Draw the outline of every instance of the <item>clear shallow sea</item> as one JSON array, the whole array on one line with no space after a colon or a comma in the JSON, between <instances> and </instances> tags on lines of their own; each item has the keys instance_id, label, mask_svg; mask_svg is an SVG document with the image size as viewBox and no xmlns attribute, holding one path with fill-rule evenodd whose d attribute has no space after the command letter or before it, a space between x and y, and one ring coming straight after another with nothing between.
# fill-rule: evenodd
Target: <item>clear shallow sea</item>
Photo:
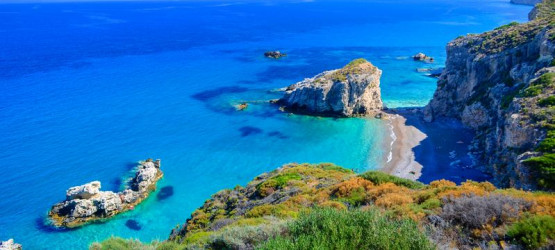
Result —
<instances>
[{"instance_id":1,"label":"clear shallow sea","mask_svg":"<svg viewBox=\"0 0 555 250\"><path fill-rule=\"evenodd\" d=\"M142 240L166 239L172 227L185 221L191 212L218 190L244 184L257 175L289 162L331 162L360 171L377 169L384 156L382 141L388 134L382 121L370 119L334 119L287 115L264 103L250 105L246 112L236 112L231 105L243 101L257 101L278 98L279 94L271 91L327 70L340 67L355 58L364 57L383 70L382 95L388 107L424 106L431 97L435 88L435 80L415 72L415 68L442 66L445 60L445 43L459 35L484 31L512 21L525 21L530 7L509 4L507 0L471 0L449 1L430 0L390 1L369 0L365 1L282 1L135 2L31 4L0 4L0 153L2 177L0 184L0 239L14 238L28 249L84 249L91 243L113 235L138 238ZM159 198L156 193L133 211L120 215L106 223L90 225L76 230L58 231L44 226L43 221L50 205L64 198L66 188L99 179L105 189L117 190L135 162L148 157L161 158L165 176L158 187L173 187L173 195ZM426 182L435 178L464 179L485 177L469 170L461 171L460 164L449 164L463 158L466 145L454 143L463 138L468 142L469 132L453 124L434 130L409 118L410 123L420 127L431 136L415 149L418 161L425 165L421 180ZM414 62L407 57L421 51L435 57L437 62L432 65ZM290 55L280 60L271 60L261 57L264 50L283 50ZM138 231L124 225L132 218L143 227ZM448 157L453 150L456 157Z\"/></svg>"}]
</instances>

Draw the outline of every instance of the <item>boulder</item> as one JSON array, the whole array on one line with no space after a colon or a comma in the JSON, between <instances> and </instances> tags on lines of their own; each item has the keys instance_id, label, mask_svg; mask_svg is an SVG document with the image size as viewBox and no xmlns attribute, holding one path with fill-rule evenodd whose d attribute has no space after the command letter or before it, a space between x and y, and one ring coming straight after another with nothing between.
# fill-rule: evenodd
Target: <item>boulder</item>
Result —
<instances>
[{"instance_id":1,"label":"boulder","mask_svg":"<svg viewBox=\"0 0 555 250\"><path fill-rule=\"evenodd\" d=\"M288 111L312 115L316 115L349 117L363 115L374 115L383 109L380 87L380 79L382 71L364 59L358 59L351 62L341 69L327 71L287 87L284 95L278 102Z\"/></svg>"},{"instance_id":2,"label":"boulder","mask_svg":"<svg viewBox=\"0 0 555 250\"><path fill-rule=\"evenodd\" d=\"M66 200L79 199L88 199L97 194L100 192L101 184L99 181L95 181L79 186L77 186L69 188L66 192Z\"/></svg>"},{"instance_id":3,"label":"boulder","mask_svg":"<svg viewBox=\"0 0 555 250\"><path fill-rule=\"evenodd\" d=\"M264 56L268 58L278 59L279 58L286 56L286 54L284 53L279 52L281 51L268 51L264 53Z\"/></svg>"},{"instance_id":4,"label":"boulder","mask_svg":"<svg viewBox=\"0 0 555 250\"><path fill-rule=\"evenodd\" d=\"M0 242L0 250L20 250L22 249L22 245L17 243L15 243L13 239L8 239L10 240Z\"/></svg>"},{"instance_id":5,"label":"boulder","mask_svg":"<svg viewBox=\"0 0 555 250\"><path fill-rule=\"evenodd\" d=\"M421 53L418 53L412 57L414 59L412 60L419 61L434 61L433 57L430 57L426 55L425 54L420 52Z\"/></svg>"}]
</instances>

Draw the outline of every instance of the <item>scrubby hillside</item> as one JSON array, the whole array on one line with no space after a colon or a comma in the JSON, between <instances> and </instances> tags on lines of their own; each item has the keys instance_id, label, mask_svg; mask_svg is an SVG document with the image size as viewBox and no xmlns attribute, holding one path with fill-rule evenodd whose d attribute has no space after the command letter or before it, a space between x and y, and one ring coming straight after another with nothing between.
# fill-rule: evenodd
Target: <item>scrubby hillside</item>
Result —
<instances>
[{"instance_id":1,"label":"scrubby hillside","mask_svg":"<svg viewBox=\"0 0 555 250\"><path fill-rule=\"evenodd\" d=\"M553 101L555 91L555 0L546 0L538 4L530 14L531 21L523 24L514 23L508 24L486 33L457 38L448 44L446 67L439 80L437 90L425 110L428 121L443 116L459 118L464 124L476 130L473 153L484 164L484 168L493 174L496 185L528 188L555 189L555 183L554 126L555 105Z\"/></svg>"},{"instance_id":2,"label":"scrubby hillside","mask_svg":"<svg viewBox=\"0 0 555 250\"><path fill-rule=\"evenodd\" d=\"M233 189L223 190L215 194L193 213L185 224L173 230L168 241L145 244L136 241L114 238L93 245L91 249L112 249L111 247L142 249L355 249L431 249L438 247L507 247L512 245L532 249L542 246L554 246L555 234L555 194L521 191L513 189L497 189L491 184L468 181L458 186L447 180L434 181L428 185L391 176L378 172L368 172L358 175L349 170L330 164L309 165L305 164L291 164L258 176L245 187L238 186Z\"/></svg>"}]
</instances>

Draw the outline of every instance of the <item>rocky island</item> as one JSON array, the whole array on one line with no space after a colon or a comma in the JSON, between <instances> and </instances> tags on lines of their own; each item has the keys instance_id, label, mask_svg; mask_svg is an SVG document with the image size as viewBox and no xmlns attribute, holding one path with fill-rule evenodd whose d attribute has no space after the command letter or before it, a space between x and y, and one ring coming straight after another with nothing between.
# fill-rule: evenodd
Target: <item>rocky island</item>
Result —
<instances>
[{"instance_id":1,"label":"rocky island","mask_svg":"<svg viewBox=\"0 0 555 250\"><path fill-rule=\"evenodd\" d=\"M453 117L459 119L467 126L476 130L473 149L474 156L482 162L485 170L493 174L496 185L513 187L555 189L555 183L555 107L553 102L555 91L555 1L547 0L533 8L530 15L531 21L523 24L511 23L489 32L457 38L447 45L447 56L446 67L441 75L433 98L424 110L428 121L438 117Z\"/></svg>"},{"instance_id":2,"label":"rocky island","mask_svg":"<svg viewBox=\"0 0 555 250\"><path fill-rule=\"evenodd\" d=\"M313 115L332 116L348 117L378 114L383 108L381 97L380 84L381 71L369 62L364 59L356 59L351 62L341 69L327 71L287 87L285 94L277 103L284 106L287 111Z\"/></svg>"},{"instance_id":3,"label":"rocky island","mask_svg":"<svg viewBox=\"0 0 555 250\"><path fill-rule=\"evenodd\" d=\"M95 181L79 186L69 188L66 193L66 200L54 205L48 214L52 224L57 227L75 228L90 222L103 220L131 209L149 196L150 192L155 190L157 181L162 178L163 174L160 168L160 160L147 159L139 164L136 168L134 176L129 181L123 191L116 193L109 191L100 191L101 185L100 181Z\"/></svg>"}]
</instances>

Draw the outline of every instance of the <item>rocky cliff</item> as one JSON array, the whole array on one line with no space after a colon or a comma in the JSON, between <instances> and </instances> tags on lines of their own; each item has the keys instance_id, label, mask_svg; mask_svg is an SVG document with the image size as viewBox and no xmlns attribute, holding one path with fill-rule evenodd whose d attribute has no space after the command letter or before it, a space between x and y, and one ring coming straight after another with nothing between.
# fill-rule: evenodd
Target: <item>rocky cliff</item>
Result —
<instances>
[{"instance_id":1,"label":"rocky cliff","mask_svg":"<svg viewBox=\"0 0 555 250\"><path fill-rule=\"evenodd\" d=\"M148 197L149 193L155 189L156 182L163 176L160 166L160 160L154 161L149 159L139 164L136 169L133 177L127 184L126 188L122 191L117 193L110 191L100 191L101 185L100 181L95 181L79 186L69 188L66 192L66 200L54 205L48 214L54 226L72 228L81 226L92 221L105 219L134 208L134 206L141 202Z\"/></svg>"},{"instance_id":2,"label":"rocky cliff","mask_svg":"<svg viewBox=\"0 0 555 250\"><path fill-rule=\"evenodd\" d=\"M543 105L539 104L540 100L552 97L554 88L550 72L554 70L555 62L555 1L547 0L535 7L530 15L531 21L523 24L512 23L482 34L460 37L447 44L447 56L446 67L440 78L433 98L425 109L426 119L430 121L437 117L443 116L459 118L464 124L474 129L477 135L474 141L474 154L486 165L486 169L493 173L497 184L516 187L533 188L538 184L547 188L546 182L553 181L553 173L525 164L526 160L542 154L536 151L539 144L548 136L549 124L553 124L554 107L547 102Z\"/></svg>"},{"instance_id":3,"label":"rocky cliff","mask_svg":"<svg viewBox=\"0 0 555 250\"><path fill-rule=\"evenodd\" d=\"M306 79L288 87L285 94L278 102L285 107L288 111L314 115L337 116L349 117L360 115L369 115L378 113L383 107L381 99L380 83L381 71L369 62L364 59L358 59L351 62L341 69L333 70L324 72L312 78Z\"/></svg>"}]
</instances>

